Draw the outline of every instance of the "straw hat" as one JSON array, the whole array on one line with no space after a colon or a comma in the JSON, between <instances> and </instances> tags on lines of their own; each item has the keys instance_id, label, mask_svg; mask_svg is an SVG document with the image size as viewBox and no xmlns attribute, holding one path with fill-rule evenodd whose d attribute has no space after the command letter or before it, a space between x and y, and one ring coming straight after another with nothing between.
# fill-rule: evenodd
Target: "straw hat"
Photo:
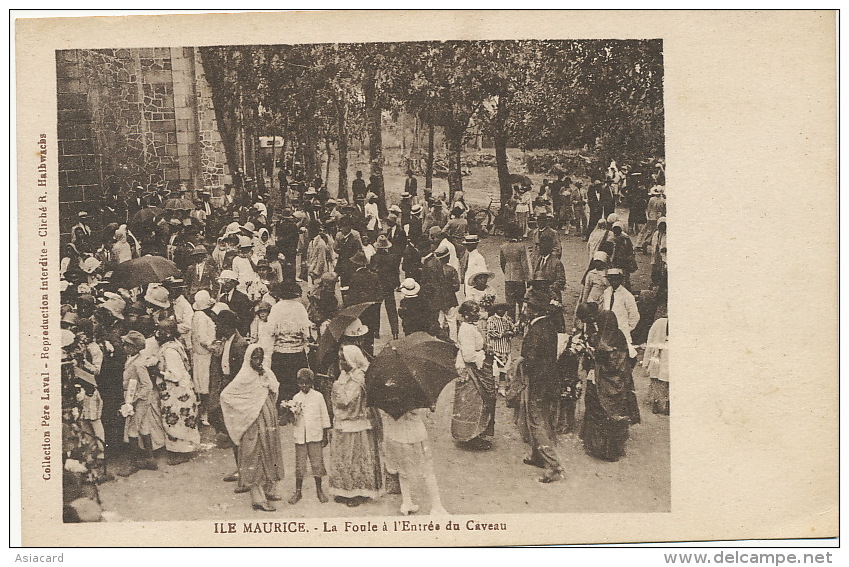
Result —
<instances>
[{"instance_id":1,"label":"straw hat","mask_svg":"<svg viewBox=\"0 0 849 567\"><path fill-rule=\"evenodd\" d=\"M594 260L600 261L606 263L608 260L608 254L602 251L596 251L593 256L593 260L596 261Z\"/></svg>"},{"instance_id":2,"label":"straw hat","mask_svg":"<svg viewBox=\"0 0 849 567\"><path fill-rule=\"evenodd\" d=\"M166 308L170 307L168 291L166 288L160 285L153 285L149 286L143 300L159 307Z\"/></svg>"},{"instance_id":3,"label":"straw hat","mask_svg":"<svg viewBox=\"0 0 849 567\"><path fill-rule=\"evenodd\" d=\"M238 281L238 276L236 272L232 270L223 270L218 277L219 282L230 280L234 281Z\"/></svg>"},{"instance_id":4,"label":"straw hat","mask_svg":"<svg viewBox=\"0 0 849 567\"><path fill-rule=\"evenodd\" d=\"M410 298L417 297L421 287L413 278L407 278L400 284L400 291L403 296Z\"/></svg>"},{"instance_id":5,"label":"straw hat","mask_svg":"<svg viewBox=\"0 0 849 567\"><path fill-rule=\"evenodd\" d=\"M624 277L624 274L622 269L618 268L608 268L606 271L606 277L615 276Z\"/></svg>"},{"instance_id":6,"label":"straw hat","mask_svg":"<svg viewBox=\"0 0 849 567\"><path fill-rule=\"evenodd\" d=\"M124 317L123 312L126 306L126 302L122 298L118 297L113 297L106 300L101 306L111 313L114 317L123 321Z\"/></svg>"},{"instance_id":7,"label":"straw hat","mask_svg":"<svg viewBox=\"0 0 849 567\"><path fill-rule=\"evenodd\" d=\"M359 318L353 321L345 330L343 333L344 336L349 337L359 337L365 335L369 330L367 326L363 324Z\"/></svg>"},{"instance_id":8,"label":"straw hat","mask_svg":"<svg viewBox=\"0 0 849 567\"><path fill-rule=\"evenodd\" d=\"M479 236L476 234L467 234L462 242L464 245L471 244L475 244L475 245L479 244Z\"/></svg>"}]
</instances>

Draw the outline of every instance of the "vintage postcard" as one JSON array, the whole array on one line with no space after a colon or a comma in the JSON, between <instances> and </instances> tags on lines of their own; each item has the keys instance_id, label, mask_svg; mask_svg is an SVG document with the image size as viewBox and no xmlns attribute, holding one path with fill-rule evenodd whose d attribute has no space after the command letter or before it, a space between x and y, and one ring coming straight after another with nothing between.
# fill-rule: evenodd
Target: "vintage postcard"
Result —
<instances>
[{"instance_id":1,"label":"vintage postcard","mask_svg":"<svg viewBox=\"0 0 849 567\"><path fill-rule=\"evenodd\" d=\"M15 23L20 336L21 526L25 546L473 546L838 537L836 14L830 11L421 11L409 10L170 15L17 19Z\"/></svg>"}]
</instances>

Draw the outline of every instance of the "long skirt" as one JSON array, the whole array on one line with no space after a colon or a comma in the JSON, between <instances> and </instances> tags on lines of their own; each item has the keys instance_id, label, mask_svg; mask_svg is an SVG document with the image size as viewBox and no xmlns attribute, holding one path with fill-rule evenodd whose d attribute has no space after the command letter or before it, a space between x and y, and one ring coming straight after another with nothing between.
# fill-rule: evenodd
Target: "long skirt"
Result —
<instances>
[{"instance_id":1,"label":"long skirt","mask_svg":"<svg viewBox=\"0 0 849 567\"><path fill-rule=\"evenodd\" d=\"M198 428L198 403L197 396L190 384L180 384L169 381L163 380L160 383L160 404L162 421L165 431L165 446L167 451L179 453L186 453L198 451L200 443L200 434Z\"/></svg>"},{"instance_id":2,"label":"long skirt","mask_svg":"<svg viewBox=\"0 0 849 567\"><path fill-rule=\"evenodd\" d=\"M246 488L257 485L267 488L273 483L283 479L284 475L284 469L282 453L282 445L277 422L277 411L273 396L269 394L257 418L241 437L238 449L239 479L240 486Z\"/></svg>"},{"instance_id":3,"label":"long skirt","mask_svg":"<svg viewBox=\"0 0 849 567\"><path fill-rule=\"evenodd\" d=\"M333 495L348 498L360 497L377 498L383 485L383 476L382 467L372 430L366 430L354 432L344 432L333 428L329 453L329 469L328 473L330 490Z\"/></svg>"},{"instance_id":4,"label":"long skirt","mask_svg":"<svg viewBox=\"0 0 849 567\"><path fill-rule=\"evenodd\" d=\"M669 396L669 382L661 380L657 378L651 378L650 393L650 397L653 413L657 414L668 415L670 411Z\"/></svg>"},{"instance_id":5,"label":"long skirt","mask_svg":"<svg viewBox=\"0 0 849 567\"><path fill-rule=\"evenodd\" d=\"M482 370L471 364L467 364L464 371L467 379L463 381L457 380L455 384L455 392L451 430L454 439L461 442L466 442L481 436L494 436L495 411L497 385L492 374L491 362L488 358Z\"/></svg>"},{"instance_id":6,"label":"long skirt","mask_svg":"<svg viewBox=\"0 0 849 567\"><path fill-rule=\"evenodd\" d=\"M386 470L391 474L398 474L404 477L411 478L421 477L425 470L432 469L432 456L428 442L424 441L412 443L406 443L385 439L384 444Z\"/></svg>"},{"instance_id":7,"label":"long skirt","mask_svg":"<svg viewBox=\"0 0 849 567\"><path fill-rule=\"evenodd\" d=\"M554 448L557 442L554 430L554 424L558 414L559 398L553 397L549 399L532 393L526 387L522 392L516 415L516 421L523 441L531 447L531 459L536 464L553 471L559 471L563 470Z\"/></svg>"},{"instance_id":8,"label":"long skirt","mask_svg":"<svg viewBox=\"0 0 849 567\"><path fill-rule=\"evenodd\" d=\"M192 365L192 378L194 390L198 394L209 394L210 390L210 367L212 356L210 352L202 352L193 352Z\"/></svg>"},{"instance_id":9,"label":"long skirt","mask_svg":"<svg viewBox=\"0 0 849 567\"><path fill-rule=\"evenodd\" d=\"M621 417L610 417L600 404L596 383L587 382L585 398L585 410L582 430L580 436L583 441L585 450L588 455L607 461L616 461L625 454L625 444L629 436L629 422L627 418Z\"/></svg>"},{"instance_id":10,"label":"long skirt","mask_svg":"<svg viewBox=\"0 0 849 567\"><path fill-rule=\"evenodd\" d=\"M141 437L149 435L152 442L152 449L156 450L164 446L166 441L166 436L163 424L159 403L159 398L152 400L139 400L134 403L134 414L126 418L124 434L124 441L129 442L130 438L137 438L140 447L144 448Z\"/></svg>"}]
</instances>

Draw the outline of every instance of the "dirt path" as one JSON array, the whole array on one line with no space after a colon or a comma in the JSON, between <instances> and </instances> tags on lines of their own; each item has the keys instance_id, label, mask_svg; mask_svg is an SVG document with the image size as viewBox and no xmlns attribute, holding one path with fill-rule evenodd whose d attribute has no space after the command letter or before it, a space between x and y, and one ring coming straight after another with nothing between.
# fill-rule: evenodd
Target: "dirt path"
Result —
<instances>
[{"instance_id":1,"label":"dirt path","mask_svg":"<svg viewBox=\"0 0 849 567\"><path fill-rule=\"evenodd\" d=\"M496 416L496 437L494 449L487 452L471 452L457 448L451 439L450 426L453 385L446 387L428 421L437 475L445 506L452 514L583 512L664 512L670 509L669 417L652 414L647 399L649 380L639 365L634 372L643 423L632 427L626 457L615 463L599 461L585 455L577 435L562 435L557 450L566 469L566 478L561 482L546 485L538 483L539 470L521 463L526 450L513 423L513 411L505 408L503 398L499 398ZM234 469L232 450L216 448L209 430L203 432L204 450L191 462L176 467L162 463L159 471L143 471L101 486L104 508L130 520L179 520L261 518L337 517L398 515L400 495L388 495L354 509L335 503L319 504L311 481L305 481L303 500L293 507L282 501L274 513L252 511L248 494L233 494L233 483L225 483L220 479ZM564 297L566 313L573 313L587 256L584 241L573 235L562 236L563 260L567 276L567 292ZM283 431L284 461L288 469L280 491L287 499L293 489L294 447L291 440L291 429L288 425ZM503 294L503 279L497 266L498 248L504 239L492 237L485 240L480 248L490 266L497 274L494 288ZM648 258L638 253L639 270L634 277L635 289L647 288ZM420 514L427 513L427 503L417 486L417 500L423 505ZM384 311L382 325L389 328ZM578 420L582 415L582 400L579 405ZM520 341L514 340L514 349L518 349Z\"/></svg>"}]
</instances>

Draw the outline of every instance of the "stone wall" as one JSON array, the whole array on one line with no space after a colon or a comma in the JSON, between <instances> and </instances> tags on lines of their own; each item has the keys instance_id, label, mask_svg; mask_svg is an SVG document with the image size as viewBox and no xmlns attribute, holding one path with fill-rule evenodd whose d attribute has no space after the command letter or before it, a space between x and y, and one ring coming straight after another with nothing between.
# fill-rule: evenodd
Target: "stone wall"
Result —
<instances>
[{"instance_id":1,"label":"stone wall","mask_svg":"<svg viewBox=\"0 0 849 567\"><path fill-rule=\"evenodd\" d=\"M229 181L223 147L215 122L210 90L195 48L141 48L57 51L57 87L60 207L63 234L73 225L76 211L84 208L96 216L100 199L108 187L115 185L124 193L136 181L148 186L164 183L173 191L183 184L190 189L215 188Z\"/></svg>"}]
</instances>

